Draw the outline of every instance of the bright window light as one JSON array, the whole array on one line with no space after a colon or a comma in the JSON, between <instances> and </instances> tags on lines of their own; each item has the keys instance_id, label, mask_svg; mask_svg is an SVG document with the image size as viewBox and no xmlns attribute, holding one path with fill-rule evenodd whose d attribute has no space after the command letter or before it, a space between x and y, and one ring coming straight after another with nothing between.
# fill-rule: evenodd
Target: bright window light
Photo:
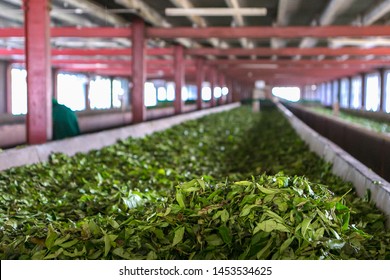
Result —
<instances>
[{"instance_id":1,"label":"bright window light","mask_svg":"<svg viewBox=\"0 0 390 280\"><path fill-rule=\"evenodd\" d=\"M220 98L222 95L222 89L219 87L215 87L214 90L214 97L216 98Z\"/></svg>"},{"instance_id":2,"label":"bright window light","mask_svg":"<svg viewBox=\"0 0 390 280\"><path fill-rule=\"evenodd\" d=\"M361 105L362 82L360 77L354 77L352 81L352 108L357 109L358 109L362 106Z\"/></svg>"},{"instance_id":3,"label":"bright window light","mask_svg":"<svg viewBox=\"0 0 390 280\"><path fill-rule=\"evenodd\" d=\"M66 106L75 111L78 110L85 110L86 106L85 101L85 92L87 80L86 76L80 75L61 73L57 75L57 88L58 102Z\"/></svg>"},{"instance_id":4,"label":"bright window light","mask_svg":"<svg viewBox=\"0 0 390 280\"><path fill-rule=\"evenodd\" d=\"M334 81L332 84L332 92L333 96L332 97L332 101L333 103L337 101L335 100L338 100L338 90L339 84L338 86L338 81Z\"/></svg>"},{"instance_id":5,"label":"bright window light","mask_svg":"<svg viewBox=\"0 0 390 280\"><path fill-rule=\"evenodd\" d=\"M272 94L275 96L286 100L295 102L300 100L300 89L297 87L274 87L272 90Z\"/></svg>"},{"instance_id":6,"label":"bright window light","mask_svg":"<svg viewBox=\"0 0 390 280\"><path fill-rule=\"evenodd\" d=\"M202 90L202 100L207 101L211 100L211 88L207 86L208 87L203 87Z\"/></svg>"},{"instance_id":7,"label":"bright window light","mask_svg":"<svg viewBox=\"0 0 390 280\"><path fill-rule=\"evenodd\" d=\"M183 101L187 101L189 97L189 93L187 87L182 87L181 93L182 95L182 99Z\"/></svg>"},{"instance_id":8,"label":"bright window light","mask_svg":"<svg viewBox=\"0 0 390 280\"><path fill-rule=\"evenodd\" d=\"M159 87L157 91L157 95L158 101L163 101L167 100L167 91L165 87Z\"/></svg>"},{"instance_id":9,"label":"bright window light","mask_svg":"<svg viewBox=\"0 0 390 280\"><path fill-rule=\"evenodd\" d=\"M332 105L332 84L330 81L328 84L327 82L326 89L326 103L324 104L328 105Z\"/></svg>"},{"instance_id":10,"label":"bright window light","mask_svg":"<svg viewBox=\"0 0 390 280\"><path fill-rule=\"evenodd\" d=\"M349 80L347 79L342 79L340 84L341 88L340 96L341 98L340 102L340 106L344 108L348 108L349 106L349 89L350 85L349 84Z\"/></svg>"},{"instance_id":11,"label":"bright window light","mask_svg":"<svg viewBox=\"0 0 390 280\"><path fill-rule=\"evenodd\" d=\"M12 106L11 111L12 109L12 114L16 115L17 114L26 114L27 112L27 91L26 70L22 69L13 68L11 71L11 84Z\"/></svg>"},{"instance_id":12,"label":"bright window light","mask_svg":"<svg viewBox=\"0 0 390 280\"><path fill-rule=\"evenodd\" d=\"M95 79L90 82L89 95L89 97L91 109L107 109L111 107L111 83L109 79L101 77L96 77Z\"/></svg>"},{"instance_id":13,"label":"bright window light","mask_svg":"<svg viewBox=\"0 0 390 280\"><path fill-rule=\"evenodd\" d=\"M386 82L385 102L385 111L388 113L390 113L390 72L387 72L386 77L385 84Z\"/></svg>"},{"instance_id":14,"label":"bright window light","mask_svg":"<svg viewBox=\"0 0 390 280\"><path fill-rule=\"evenodd\" d=\"M319 97L321 101L321 104L325 104L326 102L326 84L321 84L320 86Z\"/></svg>"},{"instance_id":15,"label":"bright window light","mask_svg":"<svg viewBox=\"0 0 390 280\"><path fill-rule=\"evenodd\" d=\"M124 101L125 95L125 90L124 88L125 84L123 80L118 79L114 79L113 82L113 107L116 108L121 108Z\"/></svg>"},{"instance_id":16,"label":"bright window light","mask_svg":"<svg viewBox=\"0 0 390 280\"><path fill-rule=\"evenodd\" d=\"M175 84L173 82L169 82L168 84L167 82L167 101L173 101L175 98Z\"/></svg>"},{"instance_id":17,"label":"bright window light","mask_svg":"<svg viewBox=\"0 0 390 280\"><path fill-rule=\"evenodd\" d=\"M197 87L193 85L187 85L186 88L187 86L188 96L188 100L196 100L197 98Z\"/></svg>"},{"instance_id":18,"label":"bright window light","mask_svg":"<svg viewBox=\"0 0 390 280\"><path fill-rule=\"evenodd\" d=\"M367 76L366 85L366 110L378 111L380 102L379 78L379 74L371 74Z\"/></svg>"},{"instance_id":19,"label":"bright window light","mask_svg":"<svg viewBox=\"0 0 390 280\"><path fill-rule=\"evenodd\" d=\"M223 87L222 90L222 95L226 96L227 94L228 96L229 91L230 90L226 87Z\"/></svg>"},{"instance_id":20,"label":"bright window light","mask_svg":"<svg viewBox=\"0 0 390 280\"><path fill-rule=\"evenodd\" d=\"M146 82L144 85L144 102L145 106L149 107L158 105L157 104L157 96L156 89L153 83L149 82Z\"/></svg>"}]
</instances>

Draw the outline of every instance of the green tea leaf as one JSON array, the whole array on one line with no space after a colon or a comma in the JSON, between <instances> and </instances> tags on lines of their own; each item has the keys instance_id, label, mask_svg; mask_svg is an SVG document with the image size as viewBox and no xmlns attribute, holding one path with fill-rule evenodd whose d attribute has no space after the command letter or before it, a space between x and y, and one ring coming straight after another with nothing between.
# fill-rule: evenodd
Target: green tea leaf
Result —
<instances>
[{"instance_id":1,"label":"green tea leaf","mask_svg":"<svg viewBox=\"0 0 390 280\"><path fill-rule=\"evenodd\" d=\"M309 228L310 224L312 219L306 218L305 218L302 223L301 226L301 228L302 236L305 237L307 229Z\"/></svg>"},{"instance_id":2,"label":"green tea leaf","mask_svg":"<svg viewBox=\"0 0 390 280\"><path fill-rule=\"evenodd\" d=\"M180 207L185 208L186 206L185 207L184 197L181 191L177 191L176 194L176 200L178 203Z\"/></svg>"},{"instance_id":3,"label":"green tea leaf","mask_svg":"<svg viewBox=\"0 0 390 280\"><path fill-rule=\"evenodd\" d=\"M50 225L47 237L45 243L46 247L50 250L53 246L55 242L56 238L57 240L58 235Z\"/></svg>"},{"instance_id":4,"label":"green tea leaf","mask_svg":"<svg viewBox=\"0 0 390 280\"><path fill-rule=\"evenodd\" d=\"M106 257L110 251L111 249L111 240L109 235L107 234L105 234L104 237L104 241L105 247L104 256Z\"/></svg>"},{"instance_id":5,"label":"green tea leaf","mask_svg":"<svg viewBox=\"0 0 390 280\"><path fill-rule=\"evenodd\" d=\"M249 215L252 209L253 208L258 206L256 205L245 205L240 213L240 217L243 217Z\"/></svg>"},{"instance_id":6,"label":"green tea leaf","mask_svg":"<svg viewBox=\"0 0 390 280\"><path fill-rule=\"evenodd\" d=\"M276 194L281 192L281 190L277 189L270 188L266 188L262 186L261 185L256 183L256 186L262 193L270 195L271 193L271 195Z\"/></svg>"},{"instance_id":7,"label":"green tea leaf","mask_svg":"<svg viewBox=\"0 0 390 280\"><path fill-rule=\"evenodd\" d=\"M283 253L290 245L294 240L294 237L291 237L289 238L283 242L281 246L280 247L280 253Z\"/></svg>"},{"instance_id":8,"label":"green tea leaf","mask_svg":"<svg viewBox=\"0 0 390 280\"><path fill-rule=\"evenodd\" d=\"M221 211L221 220L224 224L225 223L229 220L229 212L225 209Z\"/></svg>"},{"instance_id":9,"label":"green tea leaf","mask_svg":"<svg viewBox=\"0 0 390 280\"><path fill-rule=\"evenodd\" d=\"M253 232L253 234L255 234L261 230L266 232L270 232L275 230L285 232L290 232L290 230L284 225L275 221L276 220L269 219L271 220L267 220L260 223L258 223Z\"/></svg>"},{"instance_id":10,"label":"green tea leaf","mask_svg":"<svg viewBox=\"0 0 390 280\"><path fill-rule=\"evenodd\" d=\"M174 238L173 239L172 246L174 246L181 242L182 242L184 235L185 231L185 227L181 227L183 226L180 227L175 230Z\"/></svg>"},{"instance_id":11,"label":"green tea leaf","mask_svg":"<svg viewBox=\"0 0 390 280\"><path fill-rule=\"evenodd\" d=\"M211 246L220 246L224 244L224 241L216 234L212 234L208 236L207 235L205 239L208 245Z\"/></svg>"},{"instance_id":12,"label":"green tea leaf","mask_svg":"<svg viewBox=\"0 0 390 280\"><path fill-rule=\"evenodd\" d=\"M221 236L223 241L228 244L230 244L232 241L232 236L230 231L228 227L224 226L222 226L218 228L218 231L220 235Z\"/></svg>"},{"instance_id":13,"label":"green tea leaf","mask_svg":"<svg viewBox=\"0 0 390 280\"><path fill-rule=\"evenodd\" d=\"M43 258L46 260L53 259L57 259L64 251L64 249L63 248L59 248L55 253L50 254Z\"/></svg>"},{"instance_id":14,"label":"green tea leaf","mask_svg":"<svg viewBox=\"0 0 390 280\"><path fill-rule=\"evenodd\" d=\"M75 239L74 240L60 244L59 246L63 248L69 248L73 246L79 242L79 240Z\"/></svg>"},{"instance_id":15,"label":"green tea leaf","mask_svg":"<svg viewBox=\"0 0 390 280\"><path fill-rule=\"evenodd\" d=\"M340 240L336 240L332 239L333 240L329 240L325 242L325 244L328 248L333 249L339 250L343 248L345 244L345 241Z\"/></svg>"}]
</instances>

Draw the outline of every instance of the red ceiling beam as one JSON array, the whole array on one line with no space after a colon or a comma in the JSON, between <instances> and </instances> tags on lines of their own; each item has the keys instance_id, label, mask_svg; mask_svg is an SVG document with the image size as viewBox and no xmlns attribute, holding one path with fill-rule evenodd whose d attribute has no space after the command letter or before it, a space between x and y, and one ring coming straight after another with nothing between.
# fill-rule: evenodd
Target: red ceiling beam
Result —
<instances>
[{"instance_id":1,"label":"red ceiling beam","mask_svg":"<svg viewBox=\"0 0 390 280\"><path fill-rule=\"evenodd\" d=\"M316 56L320 55L331 56L339 56L344 55L357 56L374 55L379 56L386 55L390 55L390 48L381 47L371 48L364 48L347 47L334 49L321 47L316 48L282 48L278 49L264 48L255 48L251 49L237 48L222 49L210 48L201 48L185 49L185 54L190 55L197 55L204 56L208 55L223 56L235 55L240 56L248 56L252 55L263 56L270 56L274 55L281 56L293 56L297 55L308 56ZM100 56L131 56L132 52L130 48L120 48L116 49L52 49L52 56ZM173 55L173 48L148 48L146 51L149 56ZM0 48L0 55L24 55L24 49L10 49Z\"/></svg>"},{"instance_id":2,"label":"red ceiling beam","mask_svg":"<svg viewBox=\"0 0 390 280\"><path fill-rule=\"evenodd\" d=\"M51 52L52 56L112 56L131 56L132 52L131 48L120 48L116 49L52 49ZM146 51L147 55L152 56L173 55L173 48L149 48ZM24 55L25 52L24 49L8 49L0 48L0 55Z\"/></svg>"},{"instance_id":3,"label":"red ceiling beam","mask_svg":"<svg viewBox=\"0 0 390 280\"><path fill-rule=\"evenodd\" d=\"M0 38L20 37L24 37L25 35L25 33L24 28L0 28Z\"/></svg>"},{"instance_id":4,"label":"red ceiling beam","mask_svg":"<svg viewBox=\"0 0 390 280\"><path fill-rule=\"evenodd\" d=\"M256 66L271 66L285 66L291 65L296 66L300 65L304 66L313 65L334 65L338 66L345 65L390 65L390 60L386 60L374 59L373 60L359 59L333 60L335 59L313 60L306 59L296 60L282 60L260 59L254 59L256 60L248 59L217 59L208 61L209 64L214 65L225 66L232 65L236 65L236 67L243 67L247 66L248 68Z\"/></svg>"},{"instance_id":5,"label":"red ceiling beam","mask_svg":"<svg viewBox=\"0 0 390 280\"><path fill-rule=\"evenodd\" d=\"M62 27L58 28L54 27L55 28L51 28L51 37L81 37L96 38L94 37L103 38L116 38L120 37L125 38L130 38L132 34L132 28L123 28L101 27L78 28L70 27Z\"/></svg>"},{"instance_id":6,"label":"red ceiling beam","mask_svg":"<svg viewBox=\"0 0 390 280\"><path fill-rule=\"evenodd\" d=\"M107 59L99 59L94 58L94 59L51 59L53 65L72 64L82 64L91 65L95 64L116 65L122 65L126 66L131 65L131 60ZM148 64L148 67L152 68L167 67L173 67L173 60L153 59L149 59L151 60L147 60ZM17 59L10 62L15 63L22 64L26 61L22 59ZM186 62L186 66L190 67L195 65L193 61L187 60Z\"/></svg>"},{"instance_id":7,"label":"red ceiling beam","mask_svg":"<svg viewBox=\"0 0 390 280\"><path fill-rule=\"evenodd\" d=\"M152 38L172 39L181 37L190 38L207 39L211 37L215 38L226 39L251 38L256 39L277 37L278 38L290 38L313 37L321 38L347 36L352 37L377 36L390 36L390 26L365 26L361 27L353 26L300 26L298 27L214 27L197 28L187 27L159 28L150 27L146 31L147 37Z\"/></svg>"},{"instance_id":8,"label":"red ceiling beam","mask_svg":"<svg viewBox=\"0 0 390 280\"><path fill-rule=\"evenodd\" d=\"M133 31L129 28L98 27L81 28L75 27L52 27L50 30L50 37L69 37L92 38L130 38ZM0 28L0 38L19 37L24 37L25 33L23 28Z\"/></svg>"},{"instance_id":9,"label":"red ceiling beam","mask_svg":"<svg viewBox=\"0 0 390 280\"><path fill-rule=\"evenodd\" d=\"M206 39L211 37L225 39L243 38L242 37L257 39L277 37L280 38L289 38L312 37L322 38L346 36L351 37L378 36L390 36L390 26L364 26L360 27L354 26L299 26L297 27L209 27L201 28L183 27L161 28L150 27L146 29L146 36L149 38L156 38L171 39L180 37ZM100 38L130 38L132 33L131 28L121 27L90 27L86 28L70 27L54 27L50 29L51 37L80 37L89 38L93 37ZM9 37L24 37L24 32L23 28L0 28L0 37L4 38Z\"/></svg>"},{"instance_id":10,"label":"red ceiling beam","mask_svg":"<svg viewBox=\"0 0 390 280\"><path fill-rule=\"evenodd\" d=\"M268 76L272 77L277 76L286 76L300 78L308 77L306 78L319 77L325 77L323 78L331 77L340 78L350 76L356 73L362 73L371 70L367 69L362 70L362 69L353 68L351 69L344 69L340 70L336 69L321 69L323 70L315 69L293 69L295 70L287 69L281 69L278 71L271 72L249 71L230 71L226 72L226 74L234 76L237 78L244 78L248 77L249 78L256 77L255 80L259 80L258 76Z\"/></svg>"},{"instance_id":11,"label":"red ceiling beam","mask_svg":"<svg viewBox=\"0 0 390 280\"><path fill-rule=\"evenodd\" d=\"M99 56L97 55L106 56L132 56L132 48L122 48L120 49L52 49L52 55L59 56L59 55L70 56ZM173 48L146 48L146 54L151 56L173 55Z\"/></svg>"}]
</instances>

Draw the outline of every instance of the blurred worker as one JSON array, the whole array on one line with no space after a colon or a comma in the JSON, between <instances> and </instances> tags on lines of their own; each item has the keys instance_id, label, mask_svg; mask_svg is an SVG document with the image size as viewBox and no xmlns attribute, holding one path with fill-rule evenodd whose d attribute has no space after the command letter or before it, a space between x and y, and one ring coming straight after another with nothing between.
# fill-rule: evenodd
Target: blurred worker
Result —
<instances>
[{"instance_id":1,"label":"blurred worker","mask_svg":"<svg viewBox=\"0 0 390 280\"><path fill-rule=\"evenodd\" d=\"M64 105L58 103L56 99L52 98L52 106L53 128L53 140L56 140L74 136L79 135L80 131L77 117L75 113L69 108Z\"/></svg>"}]
</instances>

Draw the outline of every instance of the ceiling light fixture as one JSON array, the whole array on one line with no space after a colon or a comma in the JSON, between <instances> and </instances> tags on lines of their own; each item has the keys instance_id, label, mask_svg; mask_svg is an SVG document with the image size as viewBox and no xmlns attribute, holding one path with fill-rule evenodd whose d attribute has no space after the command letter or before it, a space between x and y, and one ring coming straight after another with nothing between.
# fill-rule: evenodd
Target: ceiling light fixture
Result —
<instances>
[{"instance_id":1,"label":"ceiling light fixture","mask_svg":"<svg viewBox=\"0 0 390 280\"><path fill-rule=\"evenodd\" d=\"M237 15L248 16L263 16L267 15L267 9L265 8L208 8L165 8L165 16L233 16Z\"/></svg>"},{"instance_id":2,"label":"ceiling light fixture","mask_svg":"<svg viewBox=\"0 0 390 280\"><path fill-rule=\"evenodd\" d=\"M279 68L277 64L242 64L237 66L237 68L256 69L275 69Z\"/></svg>"}]
</instances>

